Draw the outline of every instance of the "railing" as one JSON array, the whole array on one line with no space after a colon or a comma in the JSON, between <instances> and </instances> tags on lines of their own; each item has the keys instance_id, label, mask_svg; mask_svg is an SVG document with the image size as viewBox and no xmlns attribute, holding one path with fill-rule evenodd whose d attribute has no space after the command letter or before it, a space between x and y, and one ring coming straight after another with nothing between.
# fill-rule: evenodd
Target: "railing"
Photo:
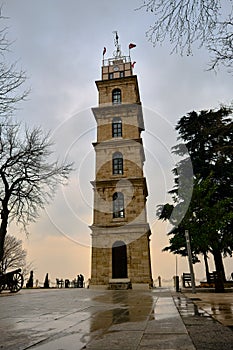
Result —
<instances>
[{"instance_id":1,"label":"railing","mask_svg":"<svg viewBox=\"0 0 233 350\"><path fill-rule=\"evenodd\" d=\"M131 57L129 56L121 56L123 57L115 58L103 59L102 64L103 66L107 66L114 65L118 64L131 62Z\"/></svg>"}]
</instances>

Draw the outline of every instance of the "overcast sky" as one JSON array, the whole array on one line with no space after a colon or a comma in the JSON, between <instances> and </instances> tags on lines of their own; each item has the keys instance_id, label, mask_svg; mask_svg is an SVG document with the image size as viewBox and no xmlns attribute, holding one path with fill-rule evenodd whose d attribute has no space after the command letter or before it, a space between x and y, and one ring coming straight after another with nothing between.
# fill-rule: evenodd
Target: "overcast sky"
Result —
<instances>
[{"instance_id":1,"label":"overcast sky","mask_svg":"<svg viewBox=\"0 0 233 350\"><path fill-rule=\"evenodd\" d=\"M149 190L148 205L148 216L152 231L152 239L151 243L153 276L156 280L159 274L165 279L170 279L175 273L175 257L170 254L161 252L167 243L167 226L158 222L155 214L156 206L168 200L167 191L171 189L173 182L171 171L176 161L170 151L177 138L174 128L180 117L193 110L216 108L222 103L229 104L232 100L232 76L224 68L216 72L207 71L209 57L204 48L194 50L193 55L188 57L170 55L171 47L166 44L154 48L146 39L145 32L153 22L153 15L142 10L135 10L144 2L133 0L126 1L98 0L85 1L77 0L7 0L3 7L3 15L9 17L7 23L9 36L14 42L8 55L9 61L18 61L18 66L26 71L28 78L25 87L31 87L31 92L27 102L23 103L16 115L18 119L30 126L40 125L44 130L51 130L56 144L55 148L60 160L64 157L75 162L75 170L67 187L58 191L53 203L47 207L36 224L30 226L30 234L25 244L30 259L33 263L35 275L41 282L48 271L53 281L56 277L73 278L79 273L83 273L86 280L90 275L90 230L88 226L92 224L92 213L93 199L90 181L94 179L94 153L91 142L96 141L95 121L90 108L98 105L98 96L95 81L100 79L103 46L107 48L106 58L111 57L114 50L113 31L117 30L123 54L128 55L128 43L133 42L137 47L131 50L132 61L136 61L134 72L138 77L141 99L144 109L145 131L143 135L146 156L145 171ZM178 258L178 269L179 275L187 269L186 259ZM204 277L203 264L195 268L198 276ZM231 271L229 258L226 262L227 276ZM11 226L12 233L16 233L17 229Z\"/></svg>"}]
</instances>

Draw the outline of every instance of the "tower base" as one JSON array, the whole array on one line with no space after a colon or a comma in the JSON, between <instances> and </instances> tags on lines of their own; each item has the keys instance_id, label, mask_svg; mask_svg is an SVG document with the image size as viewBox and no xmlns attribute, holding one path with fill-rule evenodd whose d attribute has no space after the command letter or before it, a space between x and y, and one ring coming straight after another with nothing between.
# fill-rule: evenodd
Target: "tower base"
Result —
<instances>
[{"instance_id":1,"label":"tower base","mask_svg":"<svg viewBox=\"0 0 233 350\"><path fill-rule=\"evenodd\" d=\"M136 290L147 290L151 288L152 288L152 284L144 283L131 283L130 279L126 278L122 279L110 279L108 284L104 285L104 284L90 284L89 288L91 289L108 290L127 290L131 289Z\"/></svg>"}]
</instances>

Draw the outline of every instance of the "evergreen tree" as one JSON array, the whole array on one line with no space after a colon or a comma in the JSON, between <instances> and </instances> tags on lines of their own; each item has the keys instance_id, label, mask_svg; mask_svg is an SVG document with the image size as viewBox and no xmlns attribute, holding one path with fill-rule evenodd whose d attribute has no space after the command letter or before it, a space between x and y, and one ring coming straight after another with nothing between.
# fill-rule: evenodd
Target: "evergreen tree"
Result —
<instances>
[{"instance_id":1,"label":"evergreen tree","mask_svg":"<svg viewBox=\"0 0 233 350\"><path fill-rule=\"evenodd\" d=\"M193 191L191 201L186 213L183 212L183 217L182 222L174 213L179 212L187 199L186 197L187 189L184 180L182 180L181 174L185 174L186 159L179 162L174 170L175 178L175 183L174 187L170 192L173 197L173 205L167 203L165 206L160 205L157 212L160 219L165 220L169 220L173 225L173 229L168 233L170 236L170 245L164 249L182 255L187 255L186 248L184 231L189 229L194 260L197 260L197 254L203 254L205 260L207 279L209 273L207 261L207 256L208 252L212 253L214 258L217 273L222 279L222 283L225 279L225 274L222 255L232 255L233 245L233 234L231 230L233 218L232 207L232 159L233 155L232 136L233 125L231 115L233 109L226 107L222 107L218 110L202 111L198 113L194 111L183 117L179 121L176 128L178 131L183 143L173 147L173 152L184 157L184 150L187 149L189 153L193 167ZM184 187L182 191L180 187Z\"/></svg>"}]
</instances>

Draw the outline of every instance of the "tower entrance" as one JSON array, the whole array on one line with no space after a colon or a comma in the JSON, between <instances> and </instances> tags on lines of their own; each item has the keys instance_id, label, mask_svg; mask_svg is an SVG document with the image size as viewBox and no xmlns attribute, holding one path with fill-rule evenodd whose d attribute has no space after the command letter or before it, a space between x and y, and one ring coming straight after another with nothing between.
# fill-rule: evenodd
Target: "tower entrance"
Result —
<instances>
[{"instance_id":1,"label":"tower entrance","mask_svg":"<svg viewBox=\"0 0 233 350\"><path fill-rule=\"evenodd\" d=\"M113 244L112 249L112 276L113 280L115 277L116 279L123 278L127 278L127 248L124 242L122 241L117 241Z\"/></svg>"}]
</instances>

